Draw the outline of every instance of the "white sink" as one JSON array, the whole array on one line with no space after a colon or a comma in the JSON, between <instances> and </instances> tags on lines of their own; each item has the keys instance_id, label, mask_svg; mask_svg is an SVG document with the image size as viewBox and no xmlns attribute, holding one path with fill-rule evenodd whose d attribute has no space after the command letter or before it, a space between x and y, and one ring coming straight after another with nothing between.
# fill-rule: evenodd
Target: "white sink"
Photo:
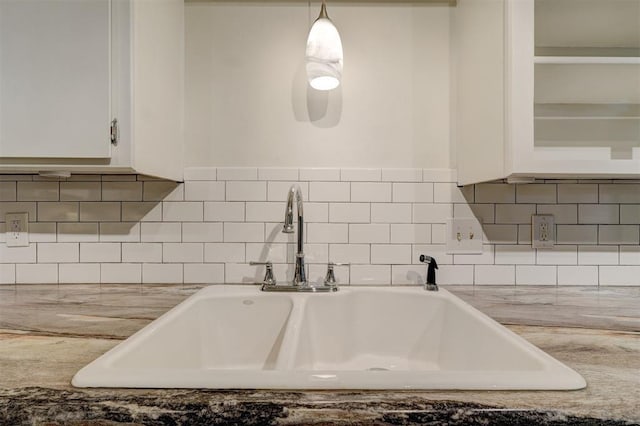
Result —
<instances>
[{"instance_id":1,"label":"white sink","mask_svg":"<svg viewBox=\"0 0 640 426\"><path fill-rule=\"evenodd\" d=\"M290 293L263 293L255 286L212 286L203 289L78 372L71 383L77 387L203 388L370 389L534 389L565 390L582 388L587 385L580 375L443 289L438 292L428 292L419 287L344 287L332 294Z\"/></svg>"}]
</instances>

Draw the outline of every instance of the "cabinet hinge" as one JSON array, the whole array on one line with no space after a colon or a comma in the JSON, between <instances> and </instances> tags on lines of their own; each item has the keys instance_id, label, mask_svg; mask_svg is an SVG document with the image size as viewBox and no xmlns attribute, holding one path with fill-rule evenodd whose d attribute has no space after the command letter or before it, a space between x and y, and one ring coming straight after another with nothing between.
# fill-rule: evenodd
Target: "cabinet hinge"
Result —
<instances>
[{"instance_id":1,"label":"cabinet hinge","mask_svg":"<svg viewBox=\"0 0 640 426\"><path fill-rule=\"evenodd\" d=\"M118 121L115 117L111 122L110 131L110 136L111 144L115 146L118 144L119 140L119 134Z\"/></svg>"}]
</instances>

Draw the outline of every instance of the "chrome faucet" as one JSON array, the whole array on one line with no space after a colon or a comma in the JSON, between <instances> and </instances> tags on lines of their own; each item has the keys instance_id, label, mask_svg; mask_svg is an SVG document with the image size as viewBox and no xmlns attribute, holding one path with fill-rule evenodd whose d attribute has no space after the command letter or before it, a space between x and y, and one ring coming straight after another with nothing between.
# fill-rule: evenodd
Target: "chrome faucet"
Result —
<instances>
[{"instance_id":1,"label":"chrome faucet","mask_svg":"<svg viewBox=\"0 0 640 426\"><path fill-rule=\"evenodd\" d=\"M294 277L292 283L295 286L307 286L308 282L306 276L303 245L304 245L304 226L303 203L302 191L298 185L292 185L288 192L287 202L285 212L285 219L282 233L294 233L293 216L293 201L295 196L296 201L297 217L297 224L298 230L295 269Z\"/></svg>"}]
</instances>

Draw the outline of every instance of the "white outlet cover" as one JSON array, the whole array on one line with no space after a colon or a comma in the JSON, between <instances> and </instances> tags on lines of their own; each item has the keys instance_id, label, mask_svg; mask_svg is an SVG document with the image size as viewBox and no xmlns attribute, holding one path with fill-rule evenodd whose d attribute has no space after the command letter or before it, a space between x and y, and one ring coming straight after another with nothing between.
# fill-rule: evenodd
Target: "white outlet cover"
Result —
<instances>
[{"instance_id":1,"label":"white outlet cover","mask_svg":"<svg viewBox=\"0 0 640 426\"><path fill-rule=\"evenodd\" d=\"M446 254L483 254L483 231L480 222L475 218L448 218L446 222Z\"/></svg>"},{"instance_id":2,"label":"white outlet cover","mask_svg":"<svg viewBox=\"0 0 640 426\"><path fill-rule=\"evenodd\" d=\"M5 238L7 247L23 247L29 245L28 228L28 213L7 213L5 217Z\"/></svg>"},{"instance_id":3,"label":"white outlet cover","mask_svg":"<svg viewBox=\"0 0 640 426\"><path fill-rule=\"evenodd\" d=\"M532 248L553 248L555 244L555 223L554 216L550 214L540 214L536 215L532 215Z\"/></svg>"}]
</instances>

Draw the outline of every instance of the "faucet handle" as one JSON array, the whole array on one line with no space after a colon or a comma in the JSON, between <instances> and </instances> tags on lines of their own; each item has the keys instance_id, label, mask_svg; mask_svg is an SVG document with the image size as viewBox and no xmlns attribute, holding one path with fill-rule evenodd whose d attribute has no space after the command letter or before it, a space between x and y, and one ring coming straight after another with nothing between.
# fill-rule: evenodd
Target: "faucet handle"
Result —
<instances>
[{"instance_id":1,"label":"faucet handle","mask_svg":"<svg viewBox=\"0 0 640 426\"><path fill-rule=\"evenodd\" d=\"M336 281L334 270L334 266L346 266L350 264L348 263L344 263L328 262L327 267L327 272L324 280L324 284L327 285L335 285Z\"/></svg>"},{"instance_id":2,"label":"faucet handle","mask_svg":"<svg viewBox=\"0 0 640 426\"><path fill-rule=\"evenodd\" d=\"M273 270L273 265L271 261L261 262L257 262L251 261L250 264L252 266L262 266L262 265L266 266L266 270L265 275L263 279L263 284L266 285L276 285L276 281L275 276Z\"/></svg>"}]
</instances>

